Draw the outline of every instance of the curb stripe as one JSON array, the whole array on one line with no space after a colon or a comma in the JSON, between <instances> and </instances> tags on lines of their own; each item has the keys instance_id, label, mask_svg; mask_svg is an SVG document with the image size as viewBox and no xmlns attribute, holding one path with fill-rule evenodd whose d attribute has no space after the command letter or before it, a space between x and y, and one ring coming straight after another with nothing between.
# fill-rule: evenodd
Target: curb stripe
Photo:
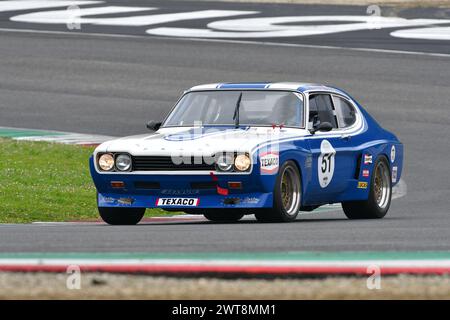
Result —
<instances>
[{"instance_id":1,"label":"curb stripe","mask_svg":"<svg viewBox=\"0 0 450 320\"><path fill-rule=\"evenodd\" d=\"M42 141L58 143L70 144L74 144L84 146L96 146L106 141L111 140L117 138L111 136L101 135L87 134L67 132L27 129L20 128L0 127L0 137L11 138L15 140L34 141Z\"/></svg>"},{"instance_id":2,"label":"curb stripe","mask_svg":"<svg viewBox=\"0 0 450 320\"><path fill-rule=\"evenodd\" d=\"M182 265L178 266L170 265L81 265L80 270L84 272L134 273L180 274L204 273L213 274L231 274L274 275L305 275L309 274L322 275L335 275L342 274L365 275L373 273L368 271L366 267L331 267L309 266L252 266L248 267L238 266L226 266L222 265L216 266L192 265ZM446 267L384 267L380 268L380 273L384 275L411 274L422 275L439 275L450 274L450 266ZM66 272L69 265L0 265L0 271L7 272L53 272L57 273Z\"/></svg>"},{"instance_id":3,"label":"curb stripe","mask_svg":"<svg viewBox=\"0 0 450 320\"><path fill-rule=\"evenodd\" d=\"M97 259L43 259L17 258L13 259L3 258L0 262L0 271L21 272L65 272L68 266L77 265L82 271L89 272L138 273L183 274L195 273L226 274L236 273L241 274L274 274L278 275L287 274L297 275L314 274L352 274L356 275L371 274L374 267L379 267L381 274L433 274L437 275L450 274L450 259L400 260L358 260L354 261L336 260L321 261L293 260L223 260L201 259Z\"/></svg>"}]
</instances>

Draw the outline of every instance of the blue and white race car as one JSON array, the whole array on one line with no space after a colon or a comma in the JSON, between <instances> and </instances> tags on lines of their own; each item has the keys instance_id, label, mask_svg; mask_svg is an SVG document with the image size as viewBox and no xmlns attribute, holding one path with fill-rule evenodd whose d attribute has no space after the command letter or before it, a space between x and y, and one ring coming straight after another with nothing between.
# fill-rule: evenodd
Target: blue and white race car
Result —
<instances>
[{"instance_id":1,"label":"blue and white race car","mask_svg":"<svg viewBox=\"0 0 450 320\"><path fill-rule=\"evenodd\" d=\"M159 208L170 211L182 211L192 214L202 214L211 221L237 221L247 214L254 214L257 220L263 222L286 222L295 220L300 211L311 211L324 204L341 203L346 216L351 219L372 219L384 217L390 206L393 187L401 178L403 159L403 146L394 134L384 129L350 96L340 89L317 84L295 83L223 83L196 86L185 92L162 123L151 121L146 126L155 132L105 142L96 148L90 160L90 169L98 194L98 209L103 220L110 224L137 224L142 218L146 208Z\"/></svg>"}]
</instances>

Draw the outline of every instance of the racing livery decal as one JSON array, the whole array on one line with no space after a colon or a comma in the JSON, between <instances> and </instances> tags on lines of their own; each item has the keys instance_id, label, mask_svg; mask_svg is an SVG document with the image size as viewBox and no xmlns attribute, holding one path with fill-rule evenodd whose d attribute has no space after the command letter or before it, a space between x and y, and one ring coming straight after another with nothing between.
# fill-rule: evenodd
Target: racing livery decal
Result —
<instances>
[{"instance_id":1,"label":"racing livery decal","mask_svg":"<svg viewBox=\"0 0 450 320\"><path fill-rule=\"evenodd\" d=\"M370 173L370 171L366 169L362 171L362 176L365 177L369 177Z\"/></svg>"},{"instance_id":2,"label":"racing livery decal","mask_svg":"<svg viewBox=\"0 0 450 320\"><path fill-rule=\"evenodd\" d=\"M372 159L372 155L365 154L364 157L364 164L372 164L373 160Z\"/></svg>"},{"instance_id":3,"label":"racing livery decal","mask_svg":"<svg viewBox=\"0 0 450 320\"><path fill-rule=\"evenodd\" d=\"M200 190L196 189L162 189L160 192L161 194L166 195L173 195L177 196L190 195L196 195L200 193Z\"/></svg>"},{"instance_id":4,"label":"racing livery decal","mask_svg":"<svg viewBox=\"0 0 450 320\"><path fill-rule=\"evenodd\" d=\"M216 190L218 194L223 195L228 195L228 189L224 188L222 188L217 184L218 180L218 177L213 173L215 172L210 172L210 175L214 183L215 181L216 183Z\"/></svg>"},{"instance_id":5,"label":"racing livery decal","mask_svg":"<svg viewBox=\"0 0 450 320\"><path fill-rule=\"evenodd\" d=\"M158 198L156 202L157 207L158 206L198 206L199 202L199 198Z\"/></svg>"},{"instance_id":6,"label":"racing livery decal","mask_svg":"<svg viewBox=\"0 0 450 320\"><path fill-rule=\"evenodd\" d=\"M125 205L132 205L135 200L132 198L119 198L117 201L117 203Z\"/></svg>"},{"instance_id":7,"label":"racing livery decal","mask_svg":"<svg viewBox=\"0 0 450 320\"><path fill-rule=\"evenodd\" d=\"M321 153L318 159L318 173L319 183L322 188L324 188L328 186L332 179L334 174L335 164L335 157L336 151L328 140L323 140L321 144Z\"/></svg>"},{"instance_id":8,"label":"racing livery decal","mask_svg":"<svg viewBox=\"0 0 450 320\"><path fill-rule=\"evenodd\" d=\"M366 182L358 182L358 184L357 188L362 189L367 189L368 185L368 183Z\"/></svg>"},{"instance_id":9,"label":"racing livery decal","mask_svg":"<svg viewBox=\"0 0 450 320\"><path fill-rule=\"evenodd\" d=\"M395 165L392 169L392 183L396 183L397 181L397 177L398 167L396 166Z\"/></svg>"},{"instance_id":10,"label":"racing livery decal","mask_svg":"<svg viewBox=\"0 0 450 320\"><path fill-rule=\"evenodd\" d=\"M391 149L390 158L391 162L394 163L396 156L396 149L394 145L393 145Z\"/></svg>"},{"instance_id":11,"label":"racing livery decal","mask_svg":"<svg viewBox=\"0 0 450 320\"><path fill-rule=\"evenodd\" d=\"M262 174L274 174L278 172L279 164L279 154L275 152L267 152L260 155L260 169Z\"/></svg>"}]
</instances>

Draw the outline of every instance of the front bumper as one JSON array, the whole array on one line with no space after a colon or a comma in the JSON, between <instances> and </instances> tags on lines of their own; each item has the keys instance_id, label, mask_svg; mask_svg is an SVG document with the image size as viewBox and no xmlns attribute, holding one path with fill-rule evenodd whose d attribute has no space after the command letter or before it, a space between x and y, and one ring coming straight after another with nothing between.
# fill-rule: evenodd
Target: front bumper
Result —
<instances>
[{"instance_id":1,"label":"front bumper","mask_svg":"<svg viewBox=\"0 0 450 320\"><path fill-rule=\"evenodd\" d=\"M273 198L271 193L250 193L224 196L220 195L212 195L168 196L114 193L98 193L98 207L121 207L144 208L178 209L182 210L189 209L212 208L257 208L272 207ZM193 203L196 205L188 205L178 204L174 205L170 204L168 205L160 204L168 201L161 201L161 199L169 199L173 202L179 201L181 203ZM189 199L193 201L184 201Z\"/></svg>"},{"instance_id":2,"label":"front bumper","mask_svg":"<svg viewBox=\"0 0 450 320\"><path fill-rule=\"evenodd\" d=\"M97 201L99 207L124 207L174 209L219 208L256 208L273 207L273 197L272 192L276 176L264 175L257 173L237 175L218 175L216 181L209 175L177 175L175 171L173 175L149 174L144 175L138 174L101 174L96 171L91 156L90 163L90 171L98 193ZM228 182L241 182L243 189L228 189ZM123 182L123 188L114 188L110 185L113 180ZM219 194L215 185L227 190L227 195ZM146 189L145 185L152 186Z\"/></svg>"}]
</instances>

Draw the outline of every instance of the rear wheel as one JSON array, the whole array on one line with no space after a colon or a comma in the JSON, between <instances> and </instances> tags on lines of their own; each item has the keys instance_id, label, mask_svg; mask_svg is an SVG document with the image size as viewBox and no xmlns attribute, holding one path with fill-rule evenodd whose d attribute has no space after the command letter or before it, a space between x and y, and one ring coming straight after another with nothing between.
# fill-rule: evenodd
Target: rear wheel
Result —
<instances>
[{"instance_id":1,"label":"rear wheel","mask_svg":"<svg viewBox=\"0 0 450 320\"><path fill-rule=\"evenodd\" d=\"M111 225L135 225L140 222L145 212L145 208L123 208L111 207L113 208L107 207L98 207L99 214L104 222Z\"/></svg>"},{"instance_id":2,"label":"rear wheel","mask_svg":"<svg viewBox=\"0 0 450 320\"><path fill-rule=\"evenodd\" d=\"M293 161L286 161L281 167L277 177L273 193L274 199L273 207L269 209L259 209L255 214L256 219L261 222L287 222L294 221L296 218L300 209L301 201L301 181L299 171L297 167Z\"/></svg>"},{"instance_id":3,"label":"rear wheel","mask_svg":"<svg viewBox=\"0 0 450 320\"><path fill-rule=\"evenodd\" d=\"M214 210L209 210L205 212L204 213L205 218L211 221L218 222L236 222L240 220L244 215L244 214L241 210L237 209L236 210L230 209L216 209Z\"/></svg>"},{"instance_id":4,"label":"rear wheel","mask_svg":"<svg viewBox=\"0 0 450 320\"><path fill-rule=\"evenodd\" d=\"M392 193L392 189L390 169L387 159L383 156L380 156L375 163L374 170L371 180L368 200L362 201L342 202L342 207L346 216L350 219L379 219L385 216L390 206Z\"/></svg>"}]
</instances>

